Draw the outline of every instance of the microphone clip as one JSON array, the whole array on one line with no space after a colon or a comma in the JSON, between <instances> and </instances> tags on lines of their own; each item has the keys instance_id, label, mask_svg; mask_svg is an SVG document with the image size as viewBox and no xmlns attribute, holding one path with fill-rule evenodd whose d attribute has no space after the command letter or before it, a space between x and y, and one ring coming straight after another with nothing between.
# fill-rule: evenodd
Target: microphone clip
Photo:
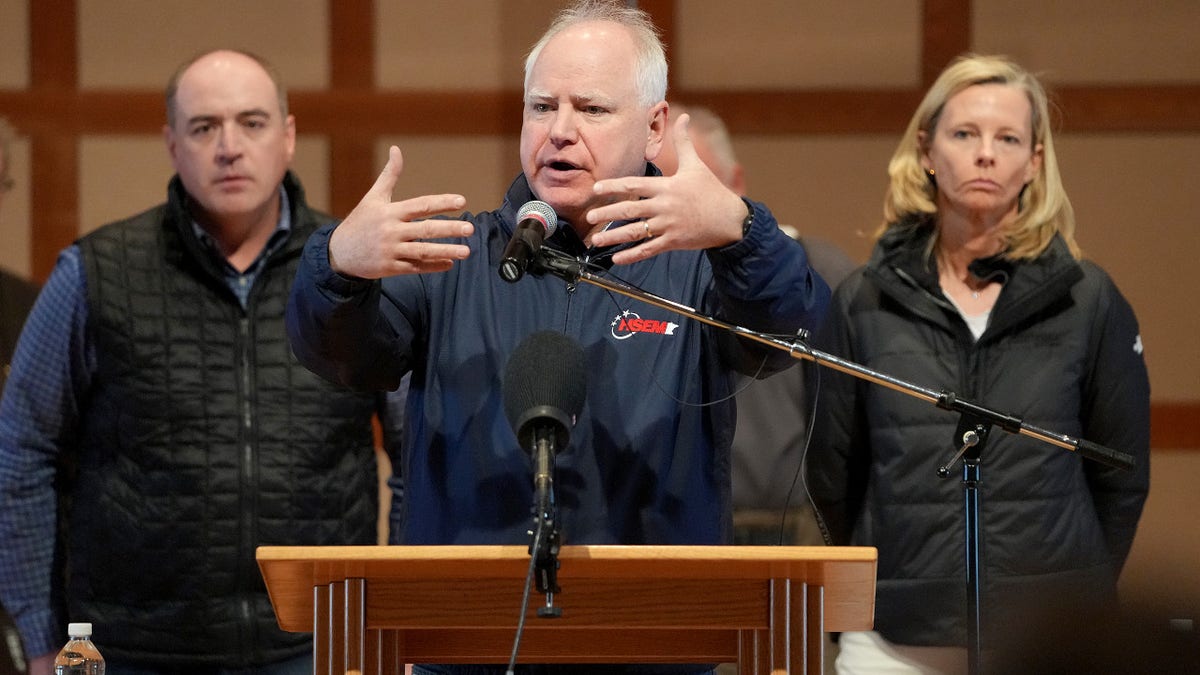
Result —
<instances>
[{"instance_id":1,"label":"microphone clip","mask_svg":"<svg viewBox=\"0 0 1200 675\"><path fill-rule=\"evenodd\" d=\"M536 587L539 593L544 594L547 603L538 609L537 614L540 618L558 618L562 616L562 609L554 604L554 594L562 592L557 582L557 572L560 566L558 555L560 548L560 534L556 527L551 526L545 534L546 538L535 552L533 541L530 545L530 553L534 558Z\"/></svg>"},{"instance_id":2,"label":"microphone clip","mask_svg":"<svg viewBox=\"0 0 1200 675\"><path fill-rule=\"evenodd\" d=\"M572 284L578 283L582 275L584 264L574 257L561 251L546 247L539 250L536 260L536 268L540 271L548 272Z\"/></svg>"}]
</instances>

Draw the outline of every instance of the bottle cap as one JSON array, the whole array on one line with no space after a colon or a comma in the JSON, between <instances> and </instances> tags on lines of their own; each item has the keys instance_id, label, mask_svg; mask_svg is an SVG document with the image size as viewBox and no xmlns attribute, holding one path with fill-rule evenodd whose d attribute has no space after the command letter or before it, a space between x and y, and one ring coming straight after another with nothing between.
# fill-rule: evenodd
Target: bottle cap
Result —
<instances>
[{"instance_id":1,"label":"bottle cap","mask_svg":"<svg viewBox=\"0 0 1200 675\"><path fill-rule=\"evenodd\" d=\"M68 635L71 637L90 637L92 634L92 624L89 622L82 622L80 623L69 623L68 628Z\"/></svg>"}]
</instances>

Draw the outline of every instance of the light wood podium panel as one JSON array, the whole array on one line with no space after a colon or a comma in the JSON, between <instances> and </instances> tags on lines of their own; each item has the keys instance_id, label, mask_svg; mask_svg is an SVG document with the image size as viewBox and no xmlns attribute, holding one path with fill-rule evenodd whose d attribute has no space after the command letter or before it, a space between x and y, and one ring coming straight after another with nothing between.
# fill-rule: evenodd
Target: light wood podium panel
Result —
<instances>
[{"instance_id":1,"label":"light wood podium panel","mask_svg":"<svg viewBox=\"0 0 1200 675\"><path fill-rule=\"evenodd\" d=\"M603 546L562 546L555 604L563 613L556 619L536 616L546 597L532 590L517 663L738 663L740 673L822 673L824 631L870 630L874 614L876 550L868 547L692 546ZM297 632L313 631L317 673L402 673L404 663L507 663L511 654L530 557L526 546L413 546L259 547L257 556L281 629Z\"/></svg>"}]
</instances>

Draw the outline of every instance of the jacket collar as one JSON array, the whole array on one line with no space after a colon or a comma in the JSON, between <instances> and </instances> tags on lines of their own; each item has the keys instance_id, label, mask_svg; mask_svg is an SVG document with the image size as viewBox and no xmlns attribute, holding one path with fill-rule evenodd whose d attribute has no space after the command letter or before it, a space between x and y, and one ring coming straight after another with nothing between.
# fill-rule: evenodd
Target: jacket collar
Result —
<instances>
[{"instance_id":1,"label":"jacket collar","mask_svg":"<svg viewBox=\"0 0 1200 675\"><path fill-rule=\"evenodd\" d=\"M864 273L873 280L882 294L892 298L923 318L952 330L957 311L941 293L936 262L930 252L930 243L935 230L932 216L924 215L913 218L901 226L891 228L880 238ZM1047 249L1034 260L1011 261L1000 255L974 260L968 269L976 276L1001 282L1004 286L993 310L986 334L996 334L1041 312L1053 304L1068 301L1071 287L1083 278L1083 271L1060 236L1056 234Z\"/></svg>"},{"instance_id":2,"label":"jacket collar","mask_svg":"<svg viewBox=\"0 0 1200 675\"><path fill-rule=\"evenodd\" d=\"M179 242L178 246L168 248L167 254L172 263L183 265L189 259L213 274L220 275L220 269L210 260L192 226L192 217L189 210L192 199L185 189L179 176L175 174L169 183L162 227L167 239ZM301 251L308 233L304 216L307 211L303 187L297 177L290 170L285 173L282 182L287 198L291 227L286 240L271 257L284 253L297 254ZM297 236L297 231L302 229L304 234Z\"/></svg>"}]
</instances>

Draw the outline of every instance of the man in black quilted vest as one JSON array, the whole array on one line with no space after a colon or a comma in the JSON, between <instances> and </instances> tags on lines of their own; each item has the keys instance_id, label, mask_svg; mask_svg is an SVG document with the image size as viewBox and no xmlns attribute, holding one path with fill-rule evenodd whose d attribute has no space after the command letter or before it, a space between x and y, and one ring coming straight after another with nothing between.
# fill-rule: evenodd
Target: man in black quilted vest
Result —
<instances>
[{"instance_id":1,"label":"man in black quilted vest","mask_svg":"<svg viewBox=\"0 0 1200 675\"><path fill-rule=\"evenodd\" d=\"M331 218L307 207L300 183L288 169L295 148L295 127L280 80L264 61L247 53L219 50L184 63L167 85L165 141L176 172L164 203L84 236L62 253L18 344L0 414L0 597L16 620L35 675L48 674L68 621L90 622L110 673L312 673L310 637L279 630L254 557L258 545L372 544L376 540L377 490L371 417L380 403L375 394L352 393L318 378L296 362L285 338L283 316L291 282L306 236ZM67 500L61 515L55 516L56 484ZM66 575L52 573L58 560L66 560Z\"/></svg>"}]
</instances>

